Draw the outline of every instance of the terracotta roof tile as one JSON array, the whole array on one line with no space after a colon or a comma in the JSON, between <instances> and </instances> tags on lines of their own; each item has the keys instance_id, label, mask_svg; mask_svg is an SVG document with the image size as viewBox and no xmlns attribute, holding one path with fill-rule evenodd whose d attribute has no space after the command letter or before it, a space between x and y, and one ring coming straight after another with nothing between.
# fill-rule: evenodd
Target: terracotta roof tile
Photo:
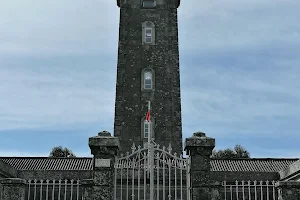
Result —
<instances>
[{"instance_id":1,"label":"terracotta roof tile","mask_svg":"<svg viewBox=\"0 0 300 200\"><path fill-rule=\"evenodd\" d=\"M0 157L1 160L15 168L17 170L92 170L92 157L61 158L36 157ZM263 158L254 158L250 159L235 159L227 160L215 159L211 160L211 171L247 171L270 172L276 172L282 170L286 168L291 164L300 159L285 159Z\"/></svg>"}]
</instances>

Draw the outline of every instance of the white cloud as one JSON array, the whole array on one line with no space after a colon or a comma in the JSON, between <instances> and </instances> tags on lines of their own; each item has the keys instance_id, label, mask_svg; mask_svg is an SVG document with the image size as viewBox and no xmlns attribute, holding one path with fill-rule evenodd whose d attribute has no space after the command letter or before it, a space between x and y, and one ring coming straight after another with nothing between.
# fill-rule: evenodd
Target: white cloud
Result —
<instances>
[{"instance_id":1,"label":"white cloud","mask_svg":"<svg viewBox=\"0 0 300 200\"><path fill-rule=\"evenodd\" d=\"M251 157L257 158L261 157L262 158L299 158L300 160L300 154L298 150L292 149L288 149L288 151L287 152L287 147L283 148L257 148L256 146L255 152L251 154Z\"/></svg>"},{"instance_id":2,"label":"white cloud","mask_svg":"<svg viewBox=\"0 0 300 200\"><path fill-rule=\"evenodd\" d=\"M187 126L186 131L191 131L192 127L199 126L200 130L205 131L203 128L207 128L212 131L214 135L231 135L233 130L237 131L245 135L249 134L249 129L254 134L261 134L276 135L281 133L275 130L279 128L288 130L293 129L299 125L295 121L300 118L300 108L299 104L300 100L299 85L297 76L300 72L300 68L286 66L279 68L275 68L271 71L258 69L256 70L241 68L237 69L227 68L225 63L224 67L214 66L188 66L194 69L192 74L188 73L184 75L183 81L182 96L183 124ZM282 119L290 119L288 123ZM299 134L295 132L289 134Z\"/></svg>"},{"instance_id":3,"label":"white cloud","mask_svg":"<svg viewBox=\"0 0 300 200\"><path fill-rule=\"evenodd\" d=\"M235 0L206 0L202 1L192 0L188 2L182 2L182 6L179 10L179 17L180 47L183 52L195 53L193 51L201 52L218 51L225 51L231 49L260 48L264 46L268 46L278 44L293 44L295 45L300 43L300 27L297 21L300 16L298 11L300 8L300 3L296 0L266 0L262 1L252 0L243 1Z\"/></svg>"},{"instance_id":4,"label":"white cloud","mask_svg":"<svg viewBox=\"0 0 300 200\"><path fill-rule=\"evenodd\" d=\"M76 0L67 0L63 2L57 0L38 2L34 0L27 0L25 4L17 0L9 0L0 5L0 39L1 43L0 54L24 54L29 55L54 54L58 55L97 53L114 54L117 50L119 11L115 1L105 0L98 1L94 0L88 2ZM204 52L246 48L252 47L259 48L263 46L278 44L292 44L296 45L300 43L300 28L297 20L299 16L298 11L300 7L299 0L266 0L262 1L254 0L241 1L237 0L206 0L202 1L191 0L181 3L179 10L179 19L180 47L181 51L192 53L192 51Z\"/></svg>"},{"instance_id":5,"label":"white cloud","mask_svg":"<svg viewBox=\"0 0 300 200\"><path fill-rule=\"evenodd\" d=\"M106 121L109 118L113 118L114 108L114 80L107 75L109 72L99 69L96 73L86 70L68 72L72 68L67 68L57 73L47 73L46 69L39 72L31 72L27 70L6 69L0 68L0 83L0 130L19 128L33 128L63 124L71 124L93 122L100 120Z\"/></svg>"},{"instance_id":6,"label":"white cloud","mask_svg":"<svg viewBox=\"0 0 300 200\"><path fill-rule=\"evenodd\" d=\"M27 0L25 3L18 0L10 0L2 3L0 9L0 39L1 43L0 50L0 54L9 54L13 53L17 54L34 55L48 54L52 55L98 53L116 52L117 48L119 10L115 1L103 0L100 1L94 0L88 2L68 0L62 1L52 1L48 0L41 2L33 0Z\"/></svg>"}]
</instances>

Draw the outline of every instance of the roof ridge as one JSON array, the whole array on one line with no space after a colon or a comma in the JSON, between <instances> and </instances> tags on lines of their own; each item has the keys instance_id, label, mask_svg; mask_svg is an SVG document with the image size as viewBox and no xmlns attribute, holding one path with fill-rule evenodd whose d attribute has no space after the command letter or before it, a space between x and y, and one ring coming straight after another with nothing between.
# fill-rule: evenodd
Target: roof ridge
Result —
<instances>
[{"instance_id":1,"label":"roof ridge","mask_svg":"<svg viewBox=\"0 0 300 200\"><path fill-rule=\"evenodd\" d=\"M215 158L210 159L213 160L300 160L300 158L233 158L229 159Z\"/></svg>"},{"instance_id":2,"label":"roof ridge","mask_svg":"<svg viewBox=\"0 0 300 200\"><path fill-rule=\"evenodd\" d=\"M18 157L20 156L0 156L0 159L14 159L12 158L19 159L91 159L94 157L55 157L39 156L34 156L32 157L28 156L24 156Z\"/></svg>"}]
</instances>

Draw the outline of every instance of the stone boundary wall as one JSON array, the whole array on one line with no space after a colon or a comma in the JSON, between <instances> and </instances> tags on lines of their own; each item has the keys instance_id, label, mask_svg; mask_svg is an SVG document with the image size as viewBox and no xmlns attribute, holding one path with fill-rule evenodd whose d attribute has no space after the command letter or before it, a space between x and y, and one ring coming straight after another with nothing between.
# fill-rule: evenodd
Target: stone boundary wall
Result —
<instances>
[{"instance_id":1,"label":"stone boundary wall","mask_svg":"<svg viewBox=\"0 0 300 200\"><path fill-rule=\"evenodd\" d=\"M12 178L13 177L17 177L17 170L16 170L11 166L4 162L0 159L0 178L3 177L8 177Z\"/></svg>"},{"instance_id":2,"label":"stone boundary wall","mask_svg":"<svg viewBox=\"0 0 300 200\"><path fill-rule=\"evenodd\" d=\"M2 200L2 193L3 187L1 183L0 184L0 200ZM0 177L0 179L1 179L1 178Z\"/></svg>"},{"instance_id":3,"label":"stone boundary wall","mask_svg":"<svg viewBox=\"0 0 300 200\"><path fill-rule=\"evenodd\" d=\"M210 173L210 177L212 182L221 182L225 180L229 182L236 181L236 180L240 181L244 180L245 181L251 180L252 181L256 180L259 181L267 181L267 180L271 181L275 180L276 181L280 179L278 172L250 172L246 171L236 172L221 172L211 171Z\"/></svg>"},{"instance_id":4,"label":"stone boundary wall","mask_svg":"<svg viewBox=\"0 0 300 200\"><path fill-rule=\"evenodd\" d=\"M295 162L286 168L286 169L279 171L280 179L281 180L292 179L296 180L300 180L300 160L299 160Z\"/></svg>"},{"instance_id":5,"label":"stone boundary wall","mask_svg":"<svg viewBox=\"0 0 300 200\"><path fill-rule=\"evenodd\" d=\"M33 180L36 179L41 180L39 179L47 180L45 179L54 180L52 179L59 180L59 179L66 180L64 179L73 180L71 179L76 180L90 179L92 176L93 171L91 170L84 170L86 171L80 170L66 170L58 171L60 170L55 171L45 170L33 170L31 171L19 171L18 173L18 177L22 179L29 180L29 179Z\"/></svg>"}]
</instances>

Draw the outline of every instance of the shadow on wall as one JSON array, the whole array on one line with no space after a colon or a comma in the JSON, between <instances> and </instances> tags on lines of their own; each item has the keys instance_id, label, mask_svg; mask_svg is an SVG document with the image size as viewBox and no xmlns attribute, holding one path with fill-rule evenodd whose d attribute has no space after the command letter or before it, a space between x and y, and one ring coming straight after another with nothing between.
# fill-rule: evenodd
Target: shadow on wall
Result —
<instances>
[{"instance_id":1,"label":"shadow on wall","mask_svg":"<svg viewBox=\"0 0 300 200\"><path fill-rule=\"evenodd\" d=\"M0 200L2 200L2 192L1 194L2 190L2 184L0 182ZM1 176L0 179L2 179Z\"/></svg>"}]
</instances>

